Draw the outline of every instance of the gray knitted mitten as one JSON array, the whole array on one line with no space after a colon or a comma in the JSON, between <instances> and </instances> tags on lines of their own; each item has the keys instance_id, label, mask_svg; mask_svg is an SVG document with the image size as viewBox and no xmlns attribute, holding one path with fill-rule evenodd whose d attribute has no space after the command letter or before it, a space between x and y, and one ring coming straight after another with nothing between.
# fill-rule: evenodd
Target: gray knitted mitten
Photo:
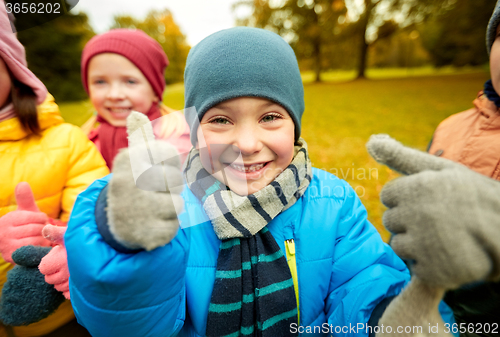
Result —
<instances>
[{"instance_id":1,"label":"gray knitted mitten","mask_svg":"<svg viewBox=\"0 0 500 337\"><path fill-rule=\"evenodd\" d=\"M392 248L402 258L414 260L412 271L422 281L432 286L448 289L453 289L465 284L481 280L492 281L500 281L500 182L477 173L460 164L416 150L405 147L400 143L386 135L373 135L367 144L368 152L379 162L407 176L396 179L385 186L381 193L381 202L389 208L384 214L383 220L386 227L394 234L391 243Z\"/></svg>"},{"instance_id":2,"label":"gray knitted mitten","mask_svg":"<svg viewBox=\"0 0 500 337\"><path fill-rule=\"evenodd\" d=\"M384 312L378 324L379 330L375 337L389 337L393 336L404 337L422 337L426 336L439 337L454 337L448 332L452 329L445 325L438 309L439 303L445 292L444 288L436 288L428 285L414 276L408 285L390 304Z\"/></svg>"},{"instance_id":3,"label":"gray knitted mitten","mask_svg":"<svg viewBox=\"0 0 500 337\"><path fill-rule=\"evenodd\" d=\"M127 248L151 250L169 243L177 233L179 226L177 215L182 211L184 202L180 194L183 188L182 175L178 153L172 145L166 142L154 139L153 129L149 120L145 115L138 112L132 112L127 119L127 129L129 136L129 147L121 150L115 158L113 164L113 175L109 183L107 216L110 230L116 240Z\"/></svg>"}]
</instances>

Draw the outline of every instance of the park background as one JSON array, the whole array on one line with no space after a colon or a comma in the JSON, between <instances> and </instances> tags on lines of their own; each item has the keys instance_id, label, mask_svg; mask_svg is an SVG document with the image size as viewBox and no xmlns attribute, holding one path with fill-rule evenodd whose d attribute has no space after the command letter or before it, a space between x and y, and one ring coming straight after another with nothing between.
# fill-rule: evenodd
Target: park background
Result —
<instances>
[{"instance_id":1,"label":"park background","mask_svg":"<svg viewBox=\"0 0 500 337\"><path fill-rule=\"evenodd\" d=\"M242 25L265 28L281 35L293 48L297 56L304 83L306 108L303 119L302 135L308 143L313 165L334 174L350 183L368 210L368 217L386 242L390 236L381 223L385 208L379 201L379 193L385 183L397 177L396 173L370 159L364 146L371 134L386 133L405 144L425 151L439 122L452 114L471 108L473 101L489 77L488 56L485 45L485 30L496 1L486 0L225 0L230 9L232 26ZM183 74L187 56L191 46L184 30L202 37L203 26L182 29L176 20L175 10L169 8L169 1L156 2L155 8L142 15L123 12L128 2L141 7L142 1L120 0L123 6L117 9L103 30L103 22L92 22L85 10L85 0L80 0L79 4L65 15L34 28L19 30L18 37L26 48L29 68L43 81L56 100L66 121L81 126L95 113L80 81L80 56L85 43L95 34L111 28L140 28L161 44L171 61L164 75L168 84L164 96L164 104L179 110L184 108ZM199 6L205 0L185 0L193 12L204 10ZM218 1L214 1L209 15L211 20L218 20ZM112 0L101 0L103 5ZM220 14L228 10L221 7Z\"/></svg>"}]
</instances>

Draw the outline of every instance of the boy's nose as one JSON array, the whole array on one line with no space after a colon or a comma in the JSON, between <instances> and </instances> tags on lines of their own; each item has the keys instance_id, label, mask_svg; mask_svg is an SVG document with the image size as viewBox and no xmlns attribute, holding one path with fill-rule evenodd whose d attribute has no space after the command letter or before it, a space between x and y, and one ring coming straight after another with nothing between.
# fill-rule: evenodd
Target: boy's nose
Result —
<instances>
[{"instance_id":1,"label":"boy's nose","mask_svg":"<svg viewBox=\"0 0 500 337\"><path fill-rule=\"evenodd\" d=\"M260 138L259 134L256 130L252 128L244 129L237 130L234 145L236 145L241 152L242 155L247 156L257 153L262 150L263 144Z\"/></svg>"}]
</instances>

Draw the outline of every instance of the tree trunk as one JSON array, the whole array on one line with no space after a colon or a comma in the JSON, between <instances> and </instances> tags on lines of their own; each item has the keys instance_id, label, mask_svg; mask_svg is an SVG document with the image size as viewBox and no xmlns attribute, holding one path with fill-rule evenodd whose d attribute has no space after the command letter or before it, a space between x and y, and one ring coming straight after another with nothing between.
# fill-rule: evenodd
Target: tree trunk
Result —
<instances>
[{"instance_id":1,"label":"tree trunk","mask_svg":"<svg viewBox=\"0 0 500 337\"><path fill-rule=\"evenodd\" d=\"M321 45L320 43L319 38L315 40L314 45L314 50L315 58L314 56L315 62L315 82L321 82Z\"/></svg>"},{"instance_id":2,"label":"tree trunk","mask_svg":"<svg viewBox=\"0 0 500 337\"><path fill-rule=\"evenodd\" d=\"M365 11L360 19L360 25L361 23L360 32L360 56L358 68L357 75L356 79L362 79L367 78L365 74L367 61L368 51L369 46L366 40L366 31L371 17L371 13L377 4L373 4L371 0L365 0Z\"/></svg>"},{"instance_id":3,"label":"tree trunk","mask_svg":"<svg viewBox=\"0 0 500 337\"><path fill-rule=\"evenodd\" d=\"M321 59L321 29L319 26L319 18L317 13L315 11L314 16L314 20L315 34L313 38L313 52L315 63L314 69L315 71L315 82L317 83L321 82L321 72L322 68Z\"/></svg>"},{"instance_id":4,"label":"tree trunk","mask_svg":"<svg viewBox=\"0 0 500 337\"><path fill-rule=\"evenodd\" d=\"M366 70L366 66L368 47L368 43L366 42L366 38L363 37L362 42L361 40L360 57L359 64L358 68L357 79L362 79L366 78L365 72Z\"/></svg>"}]
</instances>

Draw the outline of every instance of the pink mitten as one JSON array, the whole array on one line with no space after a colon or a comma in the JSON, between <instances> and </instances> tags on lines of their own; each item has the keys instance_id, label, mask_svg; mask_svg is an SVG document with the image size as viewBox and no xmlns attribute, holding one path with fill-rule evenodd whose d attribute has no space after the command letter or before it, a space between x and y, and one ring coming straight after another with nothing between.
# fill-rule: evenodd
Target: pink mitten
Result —
<instances>
[{"instance_id":1,"label":"pink mitten","mask_svg":"<svg viewBox=\"0 0 500 337\"><path fill-rule=\"evenodd\" d=\"M35 202L34 197L29 184L25 182L21 182L16 186L15 195L18 207L17 210L8 213L0 218L0 248L0 252L6 262L14 263L11 257L12 253L19 248L27 245L42 246L50 246L50 242L42 236L42 229L47 224L49 219L46 214L39 210Z\"/></svg>"},{"instance_id":2,"label":"pink mitten","mask_svg":"<svg viewBox=\"0 0 500 337\"><path fill-rule=\"evenodd\" d=\"M45 275L45 281L50 284L53 284L55 289L63 293L66 299L70 299L69 288L69 271L67 261L67 255L63 239L66 228L49 224L44 227L42 232L45 238L46 238L57 245L44 257L42 259L38 267L40 272Z\"/></svg>"}]
</instances>

